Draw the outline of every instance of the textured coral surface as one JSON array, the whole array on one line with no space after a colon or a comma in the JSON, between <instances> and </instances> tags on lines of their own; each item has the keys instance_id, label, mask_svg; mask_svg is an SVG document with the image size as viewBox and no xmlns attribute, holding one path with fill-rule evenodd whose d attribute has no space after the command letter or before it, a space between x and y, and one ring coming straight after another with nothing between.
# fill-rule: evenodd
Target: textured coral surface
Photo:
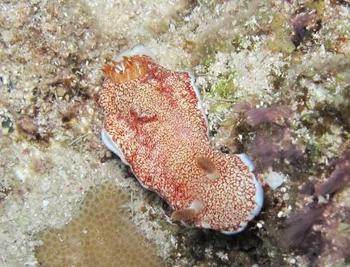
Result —
<instances>
[{"instance_id":1,"label":"textured coral surface","mask_svg":"<svg viewBox=\"0 0 350 267\"><path fill-rule=\"evenodd\" d=\"M37 237L43 244L37 247L35 252L40 266L142 266L146 267L159 266L163 265L159 258L157 258L154 247L146 243L143 237L138 234L136 227L131 221L125 205L129 196L117 188L110 183L105 183L94 188L87 192L79 212L69 223L60 229L51 229L38 233Z\"/></svg>"}]
</instances>

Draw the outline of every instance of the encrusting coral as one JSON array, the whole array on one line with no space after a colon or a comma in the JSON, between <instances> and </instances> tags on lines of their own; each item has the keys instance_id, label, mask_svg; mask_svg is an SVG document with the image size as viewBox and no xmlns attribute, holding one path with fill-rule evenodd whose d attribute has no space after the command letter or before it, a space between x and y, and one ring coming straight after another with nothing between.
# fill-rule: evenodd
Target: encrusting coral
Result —
<instances>
[{"instance_id":1,"label":"encrusting coral","mask_svg":"<svg viewBox=\"0 0 350 267\"><path fill-rule=\"evenodd\" d=\"M116 187L109 183L105 183L89 191L86 196L78 216L74 218L66 225L60 229L51 229L41 232L36 236L44 243L36 249L36 256L40 266L145 266L162 266L163 264L156 254L154 248L150 246L140 234L138 234L135 226L128 217L128 212L124 206L129 196Z\"/></svg>"}]
</instances>

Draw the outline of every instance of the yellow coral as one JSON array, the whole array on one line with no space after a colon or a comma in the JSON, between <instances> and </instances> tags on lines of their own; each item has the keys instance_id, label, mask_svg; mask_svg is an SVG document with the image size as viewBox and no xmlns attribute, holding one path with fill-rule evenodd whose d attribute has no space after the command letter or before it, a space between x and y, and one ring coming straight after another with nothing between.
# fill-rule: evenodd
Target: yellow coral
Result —
<instances>
[{"instance_id":1,"label":"yellow coral","mask_svg":"<svg viewBox=\"0 0 350 267\"><path fill-rule=\"evenodd\" d=\"M129 219L128 212L123 206L126 202L128 196L110 183L106 183L91 190L87 194L83 204L77 217L73 218L67 225L60 229L49 229L38 234L38 239L42 240L43 245L37 247L35 253L38 261L41 266L145 266L160 266L164 265L156 255L154 248L150 246L142 236L136 232L136 228Z\"/></svg>"}]
</instances>

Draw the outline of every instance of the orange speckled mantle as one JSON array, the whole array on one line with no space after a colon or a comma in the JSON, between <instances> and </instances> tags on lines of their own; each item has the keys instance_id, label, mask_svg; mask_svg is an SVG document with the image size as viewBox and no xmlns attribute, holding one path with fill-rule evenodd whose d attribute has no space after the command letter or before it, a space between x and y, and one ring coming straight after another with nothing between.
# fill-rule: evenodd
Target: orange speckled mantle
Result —
<instances>
[{"instance_id":1,"label":"orange speckled mantle","mask_svg":"<svg viewBox=\"0 0 350 267\"><path fill-rule=\"evenodd\" d=\"M205 116L200 108L200 103L193 84L191 75L187 72L176 72L168 70L155 63L153 59L143 53L137 54L131 50L130 56L124 56L121 62L114 62L103 67L105 78L100 96L100 104L104 111L105 117L103 139L107 146L122 158L125 163L129 164L136 176L143 186L157 193L166 200L174 210L173 218L191 223L199 227L209 228L228 233L234 233L242 230L251 219L260 211L262 204L262 190L254 175L238 155L232 155L224 154L211 148L209 141Z\"/></svg>"}]
</instances>

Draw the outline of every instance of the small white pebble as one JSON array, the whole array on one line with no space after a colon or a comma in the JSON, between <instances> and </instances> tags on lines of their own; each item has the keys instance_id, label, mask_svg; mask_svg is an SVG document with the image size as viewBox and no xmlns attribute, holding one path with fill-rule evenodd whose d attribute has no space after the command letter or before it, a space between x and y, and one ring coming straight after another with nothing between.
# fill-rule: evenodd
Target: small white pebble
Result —
<instances>
[{"instance_id":1,"label":"small white pebble","mask_svg":"<svg viewBox=\"0 0 350 267\"><path fill-rule=\"evenodd\" d=\"M2 37L4 42L7 43L11 42L12 41L14 37L12 31L5 30L3 31L2 32Z\"/></svg>"},{"instance_id":2,"label":"small white pebble","mask_svg":"<svg viewBox=\"0 0 350 267\"><path fill-rule=\"evenodd\" d=\"M296 264L296 259L292 258L292 260L291 258L289 262L292 264Z\"/></svg>"},{"instance_id":3,"label":"small white pebble","mask_svg":"<svg viewBox=\"0 0 350 267\"><path fill-rule=\"evenodd\" d=\"M267 184L268 184L270 188L274 190L281 186L284 181L286 178L286 176L284 174L275 172L274 171L270 171L266 177L265 179Z\"/></svg>"},{"instance_id":4,"label":"small white pebble","mask_svg":"<svg viewBox=\"0 0 350 267\"><path fill-rule=\"evenodd\" d=\"M277 215L278 219L279 218L285 217L285 215L283 211L279 211Z\"/></svg>"},{"instance_id":5,"label":"small white pebble","mask_svg":"<svg viewBox=\"0 0 350 267\"><path fill-rule=\"evenodd\" d=\"M229 259L227 254L221 251L217 252L216 254L221 260L228 261Z\"/></svg>"},{"instance_id":6,"label":"small white pebble","mask_svg":"<svg viewBox=\"0 0 350 267\"><path fill-rule=\"evenodd\" d=\"M45 192L49 191L50 187L50 182L47 180L46 180L42 182L41 187L42 191Z\"/></svg>"},{"instance_id":7,"label":"small white pebble","mask_svg":"<svg viewBox=\"0 0 350 267\"><path fill-rule=\"evenodd\" d=\"M281 198L285 201L289 200L289 195L290 194L286 193L282 195L284 196Z\"/></svg>"},{"instance_id":8,"label":"small white pebble","mask_svg":"<svg viewBox=\"0 0 350 267\"><path fill-rule=\"evenodd\" d=\"M47 200L43 200L42 205L43 209L46 209L49 203L49 201Z\"/></svg>"},{"instance_id":9,"label":"small white pebble","mask_svg":"<svg viewBox=\"0 0 350 267\"><path fill-rule=\"evenodd\" d=\"M324 196L326 197L322 196L319 196L318 199L318 203L320 204L324 204L328 203L328 198L330 197Z\"/></svg>"}]
</instances>

